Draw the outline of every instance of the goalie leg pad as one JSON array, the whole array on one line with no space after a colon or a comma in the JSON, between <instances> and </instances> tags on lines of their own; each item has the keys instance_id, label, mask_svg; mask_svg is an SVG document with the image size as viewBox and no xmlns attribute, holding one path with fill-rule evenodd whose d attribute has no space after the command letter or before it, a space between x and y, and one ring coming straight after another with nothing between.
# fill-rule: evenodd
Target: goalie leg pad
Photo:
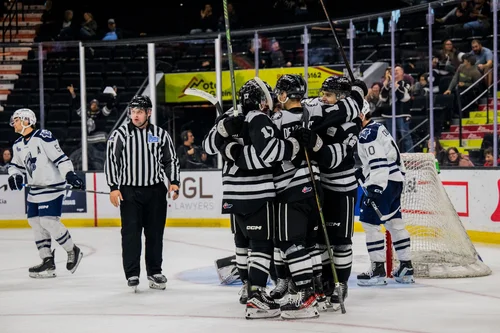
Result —
<instances>
[{"instance_id":1,"label":"goalie leg pad","mask_svg":"<svg viewBox=\"0 0 500 333\"><path fill-rule=\"evenodd\" d=\"M235 255L215 260L215 265L218 276L221 284L226 285L232 284L234 282L240 279L239 272L236 266L236 256Z\"/></svg>"}]
</instances>

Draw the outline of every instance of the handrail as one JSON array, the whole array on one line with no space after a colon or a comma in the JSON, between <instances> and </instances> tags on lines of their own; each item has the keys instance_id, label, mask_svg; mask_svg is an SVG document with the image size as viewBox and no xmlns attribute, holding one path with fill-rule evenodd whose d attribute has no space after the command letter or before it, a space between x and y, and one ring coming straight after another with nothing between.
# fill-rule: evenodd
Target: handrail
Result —
<instances>
[{"instance_id":1,"label":"handrail","mask_svg":"<svg viewBox=\"0 0 500 333\"><path fill-rule=\"evenodd\" d=\"M488 75L489 75L490 71L491 73L493 69L491 69L487 72L477 80L470 86L466 89L460 93L460 97L461 96L464 94L470 89L480 82Z\"/></svg>"},{"instance_id":2,"label":"handrail","mask_svg":"<svg viewBox=\"0 0 500 333\"><path fill-rule=\"evenodd\" d=\"M16 33L19 33L19 24L18 1L14 0L11 4L7 11L7 15L4 18L2 22L2 42L5 43L5 34L9 29L10 35L9 41L12 42L12 23L15 17L16 23ZM8 24L6 27L6 22L8 19ZM13 10L14 8L15 6L15 10Z\"/></svg>"}]
</instances>

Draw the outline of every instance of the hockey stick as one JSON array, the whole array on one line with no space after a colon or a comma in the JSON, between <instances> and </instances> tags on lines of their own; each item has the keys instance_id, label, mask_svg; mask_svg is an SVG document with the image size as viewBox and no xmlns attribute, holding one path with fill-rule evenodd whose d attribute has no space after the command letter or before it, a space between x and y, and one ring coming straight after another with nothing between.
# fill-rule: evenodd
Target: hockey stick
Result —
<instances>
[{"instance_id":1,"label":"hockey stick","mask_svg":"<svg viewBox=\"0 0 500 333\"><path fill-rule=\"evenodd\" d=\"M212 95L210 93L194 88L187 88L184 92L184 94L192 96L196 96L204 99L208 101L213 105L214 105L219 115L222 115L224 112L222 107L218 100Z\"/></svg>"},{"instance_id":2,"label":"hockey stick","mask_svg":"<svg viewBox=\"0 0 500 333\"><path fill-rule=\"evenodd\" d=\"M274 107L272 98L264 82L259 77L255 77L254 79L259 86L261 90L263 90L265 96L270 110L272 113L273 107Z\"/></svg>"},{"instance_id":3,"label":"hockey stick","mask_svg":"<svg viewBox=\"0 0 500 333\"><path fill-rule=\"evenodd\" d=\"M345 315L346 311L338 277L335 266L334 261L333 251L330 244L328 235L324 216L316 185L312 168L307 149L304 149L305 155L306 160L311 178L316 201L320 217L328 253L334 280L335 288L337 291L339 298L340 305L341 311Z\"/></svg>"},{"instance_id":4,"label":"hockey stick","mask_svg":"<svg viewBox=\"0 0 500 333\"><path fill-rule=\"evenodd\" d=\"M234 116L238 116L238 111L236 99L236 88L234 70L233 57L232 59L233 54L232 47L230 32L230 26L228 9L227 0L223 0L223 4L225 24L226 35L228 54L227 54L229 66L231 84L232 94L233 110Z\"/></svg>"},{"instance_id":5,"label":"hockey stick","mask_svg":"<svg viewBox=\"0 0 500 333\"><path fill-rule=\"evenodd\" d=\"M371 201L371 205L374 210L381 221L383 221L384 216L383 215L378 208L378 207L375 202ZM363 183L362 183L361 179L358 179L358 182L363 191L363 192L366 197L368 194L366 188L365 188Z\"/></svg>"},{"instance_id":6,"label":"hockey stick","mask_svg":"<svg viewBox=\"0 0 500 333\"><path fill-rule=\"evenodd\" d=\"M320 1L329 24L335 40L339 49L344 62L350 77L352 83L353 81L354 83L355 78L353 73L349 62L342 45L337 35L332 21L329 16L328 12L324 4L324 0L320 0Z\"/></svg>"},{"instance_id":7,"label":"hockey stick","mask_svg":"<svg viewBox=\"0 0 500 333\"><path fill-rule=\"evenodd\" d=\"M110 194L109 192L105 192L90 190L77 189L70 187L57 187L53 186L37 185L23 184L22 186L26 188L46 189L63 190L68 190L72 191L81 192L91 193L108 195Z\"/></svg>"}]
</instances>

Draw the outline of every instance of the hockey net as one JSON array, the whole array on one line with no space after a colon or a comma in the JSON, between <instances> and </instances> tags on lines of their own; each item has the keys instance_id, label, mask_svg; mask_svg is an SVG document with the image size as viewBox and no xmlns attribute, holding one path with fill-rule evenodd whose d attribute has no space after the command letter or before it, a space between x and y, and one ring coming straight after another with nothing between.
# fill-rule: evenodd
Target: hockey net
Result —
<instances>
[{"instance_id":1,"label":"hockey net","mask_svg":"<svg viewBox=\"0 0 500 333\"><path fill-rule=\"evenodd\" d=\"M491 274L491 270L480 258L446 192L435 167L435 159L432 154L420 153L401 154L406 168L406 178L401 201L401 208L403 219L411 236L411 246L412 262L416 277L445 278L477 277ZM387 254L393 257L387 259L387 273L392 272L392 267L397 267L398 263L390 241L390 235L387 231Z\"/></svg>"}]
</instances>

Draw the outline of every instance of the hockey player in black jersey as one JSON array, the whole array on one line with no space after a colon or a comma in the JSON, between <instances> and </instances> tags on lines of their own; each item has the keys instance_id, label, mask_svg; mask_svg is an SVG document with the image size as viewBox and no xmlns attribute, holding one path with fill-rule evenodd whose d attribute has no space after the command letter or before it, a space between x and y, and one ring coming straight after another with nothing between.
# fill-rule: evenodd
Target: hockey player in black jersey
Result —
<instances>
[{"instance_id":1,"label":"hockey player in black jersey","mask_svg":"<svg viewBox=\"0 0 500 333\"><path fill-rule=\"evenodd\" d=\"M322 110L322 120L315 123L318 132L324 143L332 148L330 156L313 154L312 158L318 162L321 174L321 183L324 194L324 201L323 210L328 237L333 251L333 257L343 299L347 297L347 282L351 273L352 261L352 241L354 213L358 185L354 174L355 170L354 149L357 143L361 125L358 116L363 105L366 88L363 82L356 81L353 88L350 81L344 77L331 76L324 81L321 89L322 97L304 102L304 107L313 111L320 106ZM330 303L335 311L341 307L337 290L333 291L333 276L322 227L317 239L320 249L323 263L322 278L326 295L330 296ZM319 282L317 276L315 281ZM329 127L324 126L325 122Z\"/></svg>"},{"instance_id":2,"label":"hockey player in black jersey","mask_svg":"<svg viewBox=\"0 0 500 333\"><path fill-rule=\"evenodd\" d=\"M280 137L280 133L267 114L268 110L273 106L267 101L270 97L270 86L266 87L268 97L255 80L250 80L240 89L239 100L244 115L238 120L229 118L218 121L216 134L223 138L223 143L218 139L218 149L226 163L223 172L223 213L230 213L234 215L236 225L250 241L248 281L248 299L246 309L246 319L275 317L280 314L280 306L265 292L272 256L274 231L273 227L274 213L273 201L276 194L273 179L273 168L274 164L283 160L293 160L300 150L299 142L293 138L286 140Z\"/></svg>"}]
</instances>

